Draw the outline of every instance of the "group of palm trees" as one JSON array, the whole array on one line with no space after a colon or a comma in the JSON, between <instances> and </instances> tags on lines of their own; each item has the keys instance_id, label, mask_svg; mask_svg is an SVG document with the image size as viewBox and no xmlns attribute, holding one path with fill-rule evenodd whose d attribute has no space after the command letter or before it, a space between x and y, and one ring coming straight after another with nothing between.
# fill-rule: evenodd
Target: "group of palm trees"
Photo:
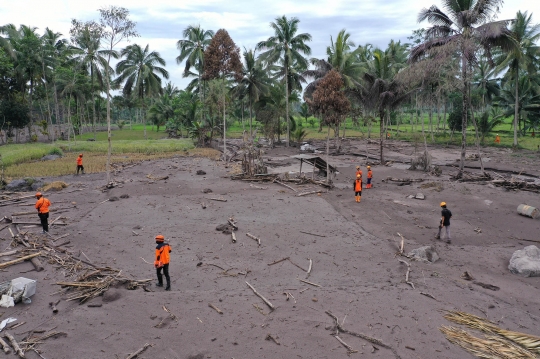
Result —
<instances>
[{"instance_id":1,"label":"group of palm trees","mask_svg":"<svg viewBox=\"0 0 540 359\"><path fill-rule=\"evenodd\" d=\"M147 46L130 45L118 52L103 48L100 30L90 22L72 29L69 40L47 28L42 36L32 27L7 25L0 28L0 70L4 79L0 88L0 110L12 115L11 126L19 128L37 118L45 129L48 124L66 123L73 133L96 128L104 119L105 102L103 98L107 72L113 88L122 89L122 95L112 98L113 119L118 123L138 121L163 126L173 137L184 130L203 144L221 131L223 109L227 108L227 121L241 120L248 136L254 136L255 127L271 140L301 140L304 134L298 114L306 120L318 117L320 130L325 123L325 114L313 105L313 94L326 76L337 71L343 84L341 90L351 105L346 116L357 124L364 123L370 130L373 123L379 122L382 160L383 140L391 129L399 134L399 123L408 123L415 129L421 128L424 140L446 130L462 132L462 159L464 158L467 132L472 130L481 139L506 117L513 117L514 145L518 145L518 136L533 132L540 125L539 26L533 23L531 14L519 11L514 19L495 21L501 0L466 1L442 0L442 9L435 6L420 11L419 21L427 20L431 27L414 31L407 44L391 40L385 50L366 44L357 46L345 29L330 39L325 58L311 58L311 34L299 32L299 18L282 16L269 23L273 34L250 49L243 48L241 77L205 80L205 53L214 38L214 32L197 26L187 26L177 44L179 52L176 62L184 67L183 77L194 78L183 91L162 80L169 78L163 58ZM17 104L27 108L31 116L17 122ZM330 124L337 139L344 130L343 120ZM107 55L120 59L114 69L108 67ZM429 119L426 129L424 115ZM10 129L4 122L2 130Z\"/></svg>"}]
</instances>

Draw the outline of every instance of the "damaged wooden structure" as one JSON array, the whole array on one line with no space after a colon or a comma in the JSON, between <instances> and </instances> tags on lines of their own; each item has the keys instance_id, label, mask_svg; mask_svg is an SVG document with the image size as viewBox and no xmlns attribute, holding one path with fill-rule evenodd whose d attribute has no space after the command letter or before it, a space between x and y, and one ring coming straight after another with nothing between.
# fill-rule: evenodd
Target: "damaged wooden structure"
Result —
<instances>
[{"instance_id":1,"label":"damaged wooden structure","mask_svg":"<svg viewBox=\"0 0 540 359\"><path fill-rule=\"evenodd\" d=\"M304 162L312 166L313 170L312 179L314 179L315 173L315 169L318 169L319 173L324 175L326 177L328 169L330 172L329 177L331 181L334 177L337 172L338 174L337 168L327 163L325 160L318 156L311 154L301 154L299 155L295 155L291 157L295 158L300 160L300 176L302 176L302 167Z\"/></svg>"}]
</instances>

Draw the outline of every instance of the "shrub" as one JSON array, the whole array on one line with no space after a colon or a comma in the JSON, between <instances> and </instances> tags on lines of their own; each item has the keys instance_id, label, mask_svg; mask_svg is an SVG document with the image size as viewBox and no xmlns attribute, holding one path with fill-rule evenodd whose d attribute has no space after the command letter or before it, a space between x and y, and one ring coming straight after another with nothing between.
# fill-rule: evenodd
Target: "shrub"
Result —
<instances>
[{"instance_id":1,"label":"shrub","mask_svg":"<svg viewBox=\"0 0 540 359\"><path fill-rule=\"evenodd\" d=\"M56 147L55 147L51 149L48 154L50 155L54 155L63 156L63 152L60 148Z\"/></svg>"}]
</instances>

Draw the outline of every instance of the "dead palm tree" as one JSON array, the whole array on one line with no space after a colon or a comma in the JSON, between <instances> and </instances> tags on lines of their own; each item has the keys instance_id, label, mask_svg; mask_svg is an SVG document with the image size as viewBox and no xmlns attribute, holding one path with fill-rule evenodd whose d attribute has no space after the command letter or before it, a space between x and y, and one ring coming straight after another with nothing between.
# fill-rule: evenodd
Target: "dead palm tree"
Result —
<instances>
[{"instance_id":1,"label":"dead palm tree","mask_svg":"<svg viewBox=\"0 0 540 359\"><path fill-rule=\"evenodd\" d=\"M508 20L489 22L498 12L503 0L441 0L445 12L435 5L421 10L418 16L418 22L428 20L433 26L426 31L427 40L412 49L409 58L410 62L428 61L434 63L448 58L457 53L460 61L463 101L461 158L458 176L459 178L463 171L466 151L466 136L470 99L471 65L476 62L478 51L483 48L489 60L494 47L508 50L513 48L515 42L512 38L510 32L507 28Z\"/></svg>"}]
</instances>

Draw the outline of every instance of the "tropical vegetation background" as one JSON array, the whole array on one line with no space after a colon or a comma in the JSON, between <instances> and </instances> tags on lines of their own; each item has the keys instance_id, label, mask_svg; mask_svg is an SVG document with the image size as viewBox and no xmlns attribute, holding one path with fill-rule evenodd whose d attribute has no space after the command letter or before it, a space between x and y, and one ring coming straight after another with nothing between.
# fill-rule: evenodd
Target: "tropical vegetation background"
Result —
<instances>
[{"instance_id":1,"label":"tropical vegetation background","mask_svg":"<svg viewBox=\"0 0 540 359\"><path fill-rule=\"evenodd\" d=\"M283 143L288 146L309 139L337 138L348 137L377 138L381 143L381 160L384 139L392 139L462 145L462 160L467 145L493 145L496 134L500 135L500 146L539 149L535 135L540 125L540 54L538 46L540 27L526 10L518 12L512 20L495 20L502 1L441 0L442 5L419 10L420 28L411 33L406 43L389 39L386 49L354 42L355 35L345 29L330 35L325 58L311 58L312 35L302 32L300 18L281 16L270 21L267 38L249 48L239 49L225 29L204 29L196 24L186 26L178 42L176 64L168 64L149 44L139 43L136 25L130 18L129 10L113 6L99 10L95 21L72 20L69 34L61 34L49 28L39 30L29 25L0 25L0 145L0 153L4 160L20 146L33 142L61 143L61 148L78 149L77 141L97 141L83 144L86 150L105 151L107 147L97 142L109 140L108 153L112 152L110 138L122 148L122 141L147 141L164 138L190 138L170 147L176 150L208 145L214 138L241 137L256 141L263 137L272 144ZM167 66L181 66L189 84L182 90L169 81ZM33 154L24 158L35 159Z\"/></svg>"}]
</instances>

